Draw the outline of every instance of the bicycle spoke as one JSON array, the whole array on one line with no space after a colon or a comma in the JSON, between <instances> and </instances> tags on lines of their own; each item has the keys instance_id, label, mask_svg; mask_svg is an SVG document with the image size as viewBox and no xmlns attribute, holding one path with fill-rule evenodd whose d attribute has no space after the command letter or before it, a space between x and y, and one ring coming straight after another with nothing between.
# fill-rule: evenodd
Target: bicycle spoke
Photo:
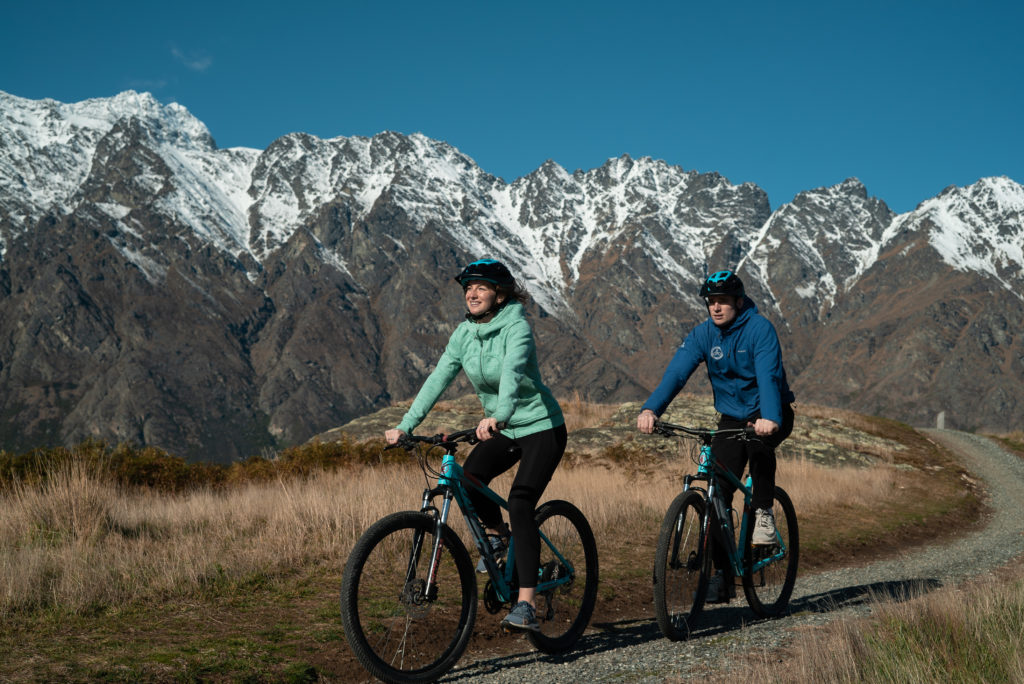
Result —
<instances>
[{"instance_id":1,"label":"bicycle spoke","mask_svg":"<svg viewBox=\"0 0 1024 684\"><path fill-rule=\"evenodd\" d=\"M796 515L790 499L781 488L777 487L774 507L777 542L771 545L752 545L753 525L749 525L743 542L744 564L744 591L751 608L761 616L769 617L781 614L785 610L794 587L798 563L799 544Z\"/></svg>"},{"instance_id":2,"label":"bicycle spoke","mask_svg":"<svg viewBox=\"0 0 1024 684\"><path fill-rule=\"evenodd\" d=\"M385 518L367 531L354 548L346 569L342 593L342 614L347 638L363 665L376 676L392 681L429 681L443 674L458 659L469 638L476 609L476 583L468 553L453 532L447 528L440 548L435 588L428 588L427 580L434 543L434 520L428 516L415 513L401 513ZM418 553L413 552L417 536L423 537Z\"/></svg>"},{"instance_id":3,"label":"bicycle spoke","mask_svg":"<svg viewBox=\"0 0 1024 684\"><path fill-rule=\"evenodd\" d=\"M654 600L656 617L662 633L669 639L677 640L686 638L691 630L693 622L701 611L707 586L708 558L701 552L701 527L705 501L695 492L685 492L677 497L670 506L663 522L655 555L654 582Z\"/></svg>"},{"instance_id":4,"label":"bicycle spoke","mask_svg":"<svg viewBox=\"0 0 1024 684\"><path fill-rule=\"evenodd\" d=\"M551 500L540 507L536 516L542 536L540 559L540 573L536 603L540 633L530 632L527 636L538 649L551 653L564 651L573 645L586 628L595 605L598 577L597 550L591 529L582 513L568 502Z\"/></svg>"}]
</instances>

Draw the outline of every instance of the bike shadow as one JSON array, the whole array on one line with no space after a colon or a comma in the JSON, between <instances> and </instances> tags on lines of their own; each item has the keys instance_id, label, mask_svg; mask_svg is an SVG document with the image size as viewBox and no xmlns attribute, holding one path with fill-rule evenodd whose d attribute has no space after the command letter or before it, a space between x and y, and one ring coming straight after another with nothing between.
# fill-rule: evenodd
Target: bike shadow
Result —
<instances>
[{"instance_id":1,"label":"bike shadow","mask_svg":"<svg viewBox=\"0 0 1024 684\"><path fill-rule=\"evenodd\" d=\"M622 649L663 638L654 617L606 622L595 622L570 652L556 655L545 654L533 649L524 637L520 637L526 651L478 660L458 667L444 677L443 681L458 681L523 667L539 662L558 664L572 663L596 654ZM790 603L785 615L796 615L802 613L827 613L874 602L901 602L922 596L942 586L937 579L907 579L878 582L834 589L793 599ZM729 604L706 607L689 639L709 638L734 631L772 619L757 617L746 604L741 591ZM624 650L621 658L624 663L633 662L629 652Z\"/></svg>"}]
</instances>

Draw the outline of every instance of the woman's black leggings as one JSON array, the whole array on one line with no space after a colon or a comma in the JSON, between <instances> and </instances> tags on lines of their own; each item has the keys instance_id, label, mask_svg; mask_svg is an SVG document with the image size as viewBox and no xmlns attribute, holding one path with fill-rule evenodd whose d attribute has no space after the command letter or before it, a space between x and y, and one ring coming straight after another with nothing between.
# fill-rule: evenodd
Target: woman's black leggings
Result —
<instances>
[{"instance_id":1,"label":"woman's black leggings","mask_svg":"<svg viewBox=\"0 0 1024 684\"><path fill-rule=\"evenodd\" d=\"M508 495L510 525L515 541L515 559L520 588L536 587L539 566L540 538L534 518L536 506L562 457L567 443L567 430L563 425L513 440L501 434L477 445L469 455L463 467L465 472L486 484L518 463L519 467ZM503 521L500 507L470 486L469 491L470 498L484 525L490 528L499 528Z\"/></svg>"}]
</instances>

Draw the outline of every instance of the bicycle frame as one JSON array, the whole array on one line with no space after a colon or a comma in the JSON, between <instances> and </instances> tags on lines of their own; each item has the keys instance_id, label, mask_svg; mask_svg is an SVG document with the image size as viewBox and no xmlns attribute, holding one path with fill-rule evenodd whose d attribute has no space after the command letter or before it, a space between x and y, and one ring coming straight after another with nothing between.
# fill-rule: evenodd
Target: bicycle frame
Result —
<instances>
[{"instance_id":1,"label":"bicycle frame","mask_svg":"<svg viewBox=\"0 0 1024 684\"><path fill-rule=\"evenodd\" d=\"M718 491L718 479L723 478L744 495L744 504L739 539L743 540L750 520L752 493L752 480L749 475L743 483L734 474L718 465L711 448L710 440L715 436L713 431L708 436L703 437L698 458L698 470L696 475L687 474L684 479L684 491L688 491L694 481L704 481L708 483L706 490L699 487L692 487L703 493L708 505L701 524L703 542L700 553L709 553L708 540L712 533L717 534L722 544L735 577L741 577L746 574L741 551L737 545L731 517L724 501ZM787 552L784 542L777 534L779 551L771 556L756 561L749 570L755 574L766 566L783 558ZM713 533L712 519L717 520L719 524Z\"/></svg>"},{"instance_id":2,"label":"bicycle frame","mask_svg":"<svg viewBox=\"0 0 1024 684\"><path fill-rule=\"evenodd\" d=\"M427 585L427 597L436 597L436 567L440 557L441 527L447 524L453 499L459 508L482 557L497 597L503 603L511 602L515 569L514 556L514 535L510 540L506 565L503 574L492 556L486 533L470 500L467 485L472 487L503 508L509 510L507 501L485 485L466 473L455 458L455 444L450 447L446 447L437 486L424 491L421 512L434 514L436 527L435 544L432 553ZM576 570L544 533L539 531L541 540L569 571L564 577L539 581L536 588L537 594L543 594L571 581ZM410 577L420 550L418 540L412 552L410 563ZM443 497L440 511L432 504L437 495Z\"/></svg>"}]
</instances>

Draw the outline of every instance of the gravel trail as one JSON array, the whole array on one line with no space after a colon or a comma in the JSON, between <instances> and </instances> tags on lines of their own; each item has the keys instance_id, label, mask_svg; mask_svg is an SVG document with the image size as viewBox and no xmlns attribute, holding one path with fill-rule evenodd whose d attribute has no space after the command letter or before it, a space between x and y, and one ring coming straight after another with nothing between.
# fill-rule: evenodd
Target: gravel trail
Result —
<instances>
[{"instance_id":1,"label":"gravel trail","mask_svg":"<svg viewBox=\"0 0 1024 684\"><path fill-rule=\"evenodd\" d=\"M799 574L790 608L793 614L774 620L757 620L739 590L737 598L724 607L707 606L698 629L686 642L670 642L662 637L653 618L607 624L585 635L573 651L557 658L533 651L524 639L524 653L462 663L443 680L505 683L534 682L661 682L686 678L689 671L706 677L708 667L727 660L730 653L783 646L793 640L795 627L826 623L841 616L870 613L869 591L901 597L956 583L999 567L1024 552L1024 460L1006 452L984 437L952 431L922 430L926 435L957 453L967 469L984 482L990 514L983 528L951 543L916 548L897 557L867 565L810 575Z\"/></svg>"}]
</instances>

